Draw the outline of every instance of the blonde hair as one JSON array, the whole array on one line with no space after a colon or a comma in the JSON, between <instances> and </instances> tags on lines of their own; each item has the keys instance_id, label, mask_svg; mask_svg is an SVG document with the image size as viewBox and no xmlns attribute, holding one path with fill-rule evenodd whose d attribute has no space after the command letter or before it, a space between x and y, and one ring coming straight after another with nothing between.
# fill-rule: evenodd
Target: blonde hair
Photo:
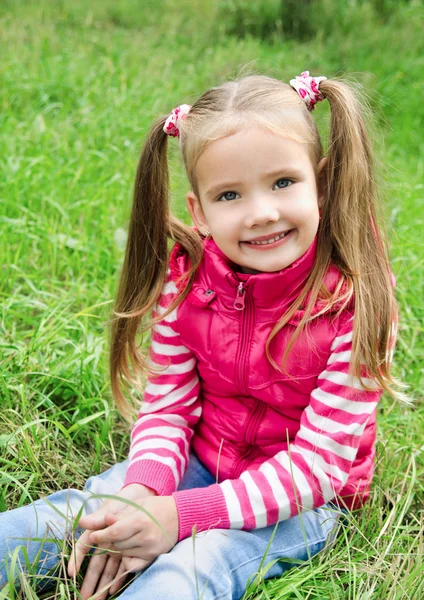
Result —
<instances>
[{"instance_id":1,"label":"blonde hair","mask_svg":"<svg viewBox=\"0 0 424 600\"><path fill-rule=\"evenodd\" d=\"M385 391L396 397L402 396L395 388L398 384L390 374L390 359L397 322L397 307L391 279L387 241L377 215L378 200L373 170L373 159L362 106L354 89L348 83L335 79L328 79L320 84L320 90L329 102L331 115L322 215L317 235L317 255L313 268L300 295L273 328L266 346L267 357L276 369L284 369L287 355L301 333L312 319L337 307L341 311L353 302L355 313L351 373L361 380L361 364L365 365L367 377L376 381ZM168 240L179 243L189 257L191 268L187 274L184 291L169 308L169 312L181 303L189 291L202 258L202 245L199 233L173 217L169 208L169 180L167 156L168 137L163 130L165 115L154 124L144 145L137 171L125 258L118 289L111 329L110 368L112 392L118 407L124 415L129 416L130 406L121 389L121 385L130 393L130 385L138 386L138 377L146 362L136 343L136 335L145 333L157 320L145 320L158 300L165 280L168 266ZM308 145L312 164L316 169L324 153L315 120L298 95L289 85L268 76L254 75L224 83L205 92L193 105L180 130L180 145L188 178L193 191L198 195L195 167L198 159L209 143L254 124ZM277 365L270 355L269 344L301 306L306 311L294 333L286 350L282 365ZM325 274L332 263L339 269L341 276L337 289L331 295L324 284ZM311 313L318 300L324 300L320 313Z\"/></svg>"}]
</instances>

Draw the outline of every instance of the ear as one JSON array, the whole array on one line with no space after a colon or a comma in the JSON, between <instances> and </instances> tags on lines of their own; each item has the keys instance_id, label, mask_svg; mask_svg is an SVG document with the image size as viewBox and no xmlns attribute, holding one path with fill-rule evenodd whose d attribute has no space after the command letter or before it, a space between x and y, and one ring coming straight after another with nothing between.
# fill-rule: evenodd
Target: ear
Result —
<instances>
[{"instance_id":1,"label":"ear","mask_svg":"<svg viewBox=\"0 0 424 600\"><path fill-rule=\"evenodd\" d=\"M323 157L318 164L317 175L317 180L318 202L319 208L322 208L323 203L324 199L326 182L327 176L327 171L328 159L327 157Z\"/></svg>"},{"instance_id":2,"label":"ear","mask_svg":"<svg viewBox=\"0 0 424 600\"><path fill-rule=\"evenodd\" d=\"M186 196L186 202L188 210L196 227L202 232L205 230L209 229L208 224L201 205L200 201L193 191L189 191Z\"/></svg>"}]
</instances>

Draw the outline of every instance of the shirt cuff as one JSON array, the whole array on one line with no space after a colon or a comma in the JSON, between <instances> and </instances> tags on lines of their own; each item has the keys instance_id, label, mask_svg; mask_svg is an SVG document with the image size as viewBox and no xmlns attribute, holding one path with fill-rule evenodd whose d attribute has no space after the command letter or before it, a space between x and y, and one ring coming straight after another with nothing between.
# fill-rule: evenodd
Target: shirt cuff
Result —
<instances>
[{"instance_id":1,"label":"shirt cuff","mask_svg":"<svg viewBox=\"0 0 424 600\"><path fill-rule=\"evenodd\" d=\"M124 486L135 483L147 486L155 491L157 495L162 496L170 495L176 490L177 484L172 470L169 466L157 461L150 459L141 459L131 464L127 470L124 482Z\"/></svg>"},{"instance_id":2,"label":"shirt cuff","mask_svg":"<svg viewBox=\"0 0 424 600\"><path fill-rule=\"evenodd\" d=\"M172 495L176 503L178 513L179 525L179 533L178 542L192 535L193 527L196 526L196 533L210 529L220 528L225 529L230 529L230 523L228 511L223 492L218 484L214 484L205 488L196 488L174 492Z\"/></svg>"}]
</instances>

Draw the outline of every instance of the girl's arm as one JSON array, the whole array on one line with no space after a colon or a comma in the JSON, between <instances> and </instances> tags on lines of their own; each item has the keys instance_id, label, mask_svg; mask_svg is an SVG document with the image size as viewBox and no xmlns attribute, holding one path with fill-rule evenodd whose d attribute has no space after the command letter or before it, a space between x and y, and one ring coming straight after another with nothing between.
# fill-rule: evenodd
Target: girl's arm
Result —
<instances>
[{"instance_id":1,"label":"girl's arm","mask_svg":"<svg viewBox=\"0 0 424 600\"><path fill-rule=\"evenodd\" d=\"M304 510L316 508L333 499L345 485L367 422L375 409L382 393L371 381L365 380L373 391L364 390L359 381L348 373L352 344L352 318L347 315L333 343L326 368L318 377L317 386L311 394L310 402L302 414L299 430L287 451L281 451L261 465L259 469L245 471L239 478L212 485L206 488L179 491L172 493L177 505L179 524L179 540L189 537L195 524L198 531L214 528L252 529L265 527L295 515Z\"/></svg>"},{"instance_id":2,"label":"girl's arm","mask_svg":"<svg viewBox=\"0 0 424 600\"><path fill-rule=\"evenodd\" d=\"M199 383L194 355L188 348L182 345L176 327L176 309L153 327L150 354L151 365L161 367L157 374L149 375L144 395L144 401L131 435L130 462L126 475L125 486L114 494L142 505L145 499L150 495L168 496L167 500L158 500L157 504L161 506L160 520L163 520L165 507L169 507L170 518L164 520L167 527L178 531L175 503L170 494L176 490L188 464L190 443L194 428L201 415L201 407L199 399ZM110 520L118 512L126 515L134 512L134 507L114 499L106 502L97 512L81 517L79 526L86 529L72 555L69 567L70 574L75 575L79 570L83 560L93 543L97 543L95 536L91 538L93 530L100 530L112 524ZM169 274L153 316L163 314L178 292ZM101 574L101 568L99 573L93 573L86 587L91 594ZM175 521L174 528L168 525ZM132 518L141 516L137 512ZM101 534L98 541L103 541Z\"/></svg>"},{"instance_id":3,"label":"girl's arm","mask_svg":"<svg viewBox=\"0 0 424 600\"><path fill-rule=\"evenodd\" d=\"M199 382L194 354L185 346L181 344L180 337L176 327L176 309L153 327L150 351L150 364L160 369L149 375L144 394L144 401L131 435L130 462L126 475L125 484L139 483L149 487L161 496L168 495L177 489L188 464L190 444L194 428L201 415L201 405L199 399ZM161 315L175 298L178 291L168 272L168 278L153 316Z\"/></svg>"}]
</instances>

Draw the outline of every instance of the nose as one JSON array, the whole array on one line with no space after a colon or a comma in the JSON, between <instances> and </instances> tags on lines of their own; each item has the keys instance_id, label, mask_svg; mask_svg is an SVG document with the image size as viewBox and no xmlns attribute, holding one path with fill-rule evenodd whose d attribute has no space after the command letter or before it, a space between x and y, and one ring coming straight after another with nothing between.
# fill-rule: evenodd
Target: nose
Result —
<instances>
[{"instance_id":1,"label":"nose","mask_svg":"<svg viewBox=\"0 0 424 600\"><path fill-rule=\"evenodd\" d=\"M247 228L251 228L263 226L269 223L275 223L280 219L280 215L274 203L268 199L260 197L251 201L246 208L247 208L245 220L245 225Z\"/></svg>"}]
</instances>

